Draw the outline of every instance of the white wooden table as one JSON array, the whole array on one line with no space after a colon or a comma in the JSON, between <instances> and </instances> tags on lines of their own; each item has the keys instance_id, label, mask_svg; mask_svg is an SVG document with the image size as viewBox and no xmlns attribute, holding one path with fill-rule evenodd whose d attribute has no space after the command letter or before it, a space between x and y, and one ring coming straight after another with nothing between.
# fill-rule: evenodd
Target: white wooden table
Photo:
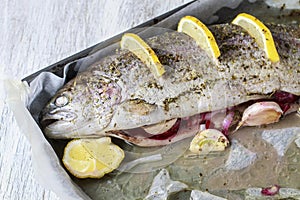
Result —
<instances>
[{"instance_id":1,"label":"white wooden table","mask_svg":"<svg viewBox=\"0 0 300 200\"><path fill-rule=\"evenodd\" d=\"M0 4L1 11L0 18L0 68L1 76L7 75L12 78L21 79L32 73L49 65L97 43L143 22L190 1L191 0L116 0L112 1L98 0L85 1L45 0L44 1L34 0L23 1L17 0L2 0ZM43 188L36 181L33 174L30 145L19 129L9 108L1 102L0 107L1 116L0 123L0 199L32 199L52 199L50 200L60 199L54 193Z\"/></svg>"}]
</instances>

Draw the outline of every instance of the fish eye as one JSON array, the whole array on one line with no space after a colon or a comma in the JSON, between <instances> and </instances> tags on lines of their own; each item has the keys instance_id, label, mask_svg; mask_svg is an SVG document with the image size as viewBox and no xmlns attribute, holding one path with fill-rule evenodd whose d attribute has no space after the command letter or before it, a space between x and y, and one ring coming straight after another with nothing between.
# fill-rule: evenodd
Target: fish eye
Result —
<instances>
[{"instance_id":1,"label":"fish eye","mask_svg":"<svg viewBox=\"0 0 300 200\"><path fill-rule=\"evenodd\" d=\"M62 107L68 104L69 102L69 101L68 97L67 97L63 95L58 97L55 99L55 100L54 104L59 107Z\"/></svg>"}]
</instances>

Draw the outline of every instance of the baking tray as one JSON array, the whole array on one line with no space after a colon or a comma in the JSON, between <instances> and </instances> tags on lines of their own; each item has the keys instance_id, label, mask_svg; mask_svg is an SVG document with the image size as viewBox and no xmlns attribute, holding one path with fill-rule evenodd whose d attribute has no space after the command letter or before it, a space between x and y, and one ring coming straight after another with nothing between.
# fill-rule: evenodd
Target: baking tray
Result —
<instances>
[{"instance_id":1,"label":"baking tray","mask_svg":"<svg viewBox=\"0 0 300 200\"><path fill-rule=\"evenodd\" d=\"M183 5L168 12L152 19L139 25L129 29L119 34L86 49L42 69L22 79L22 81L25 81L29 83L38 75L42 72L48 71L58 75L62 75L62 70L65 65L73 61L84 57L89 55L94 52L107 47L119 41L124 33L128 32L137 33L143 30L148 27L159 27L171 29L176 30L176 24L174 21L186 15L190 14L185 11L186 8L192 4L198 3L196 0ZM193 15L201 20L207 24L211 24L224 23L230 22L236 15L242 12L252 13L254 12L258 15L261 20L265 21L274 21L272 22L281 21L279 20L285 17L286 21L296 20L298 15L298 21L300 20L299 11L286 11L282 9L272 8L261 0L256 2L256 6L264 8L267 8L267 12L263 11L261 12L257 12L255 7L249 1L245 0L240 3L237 8L223 8L217 11L216 15L220 15L225 17L214 20L205 17L201 14L196 12L192 8ZM179 13L180 14L171 20L168 20L169 16Z\"/></svg>"},{"instance_id":2,"label":"baking tray","mask_svg":"<svg viewBox=\"0 0 300 200\"><path fill-rule=\"evenodd\" d=\"M192 15L198 18L207 24L228 23L239 13L244 12L255 15L264 22L299 23L299 11L295 10L287 10L283 8L274 8L268 5L263 1L224 1L227 6L221 8L215 7L213 13L205 14L207 5L212 10L212 1L193 1L135 27L124 32L129 32L136 33L147 32L147 27L164 28L176 30L176 25L180 18L186 15ZM216 195L222 196L231 199L256 198L256 193L250 193L255 190L254 186L261 187L274 183L271 178L263 183L259 183L259 177L255 178L256 183L247 185L238 182L241 179L249 179L253 176L264 176L260 173L251 171L240 173L234 173L230 174L231 180L223 174L222 169L217 169L214 171L205 171L209 165L205 167L193 159L185 161L191 165L185 170L180 169L176 166L181 159L168 168L172 178L184 182L188 182L185 177L190 176L189 173L195 173L195 179L188 180L193 182L191 188L211 192ZM106 176L100 180L87 179L82 180L71 176L72 180L89 196L93 199L107 199L113 195L118 199L139 199L145 197L153 179L157 171L146 177L142 177L144 173L127 176L120 176L116 179L110 180L118 172ZM64 67L69 64L72 69L72 63L83 58L90 56L118 42L124 33L121 33L105 41L99 43L91 47L49 66L23 79L30 85L33 80L43 72L51 72L56 75L62 77ZM245 128L236 135L235 140L248 141L247 145L252 145L263 130L259 128ZM52 146L59 158L62 158L63 147L67 141L65 140L55 140L46 138ZM288 117L284 124L280 123L269 127L271 129L278 127L284 127L289 131L288 127L296 125L290 122L298 119L293 115ZM191 190L185 190L169 198L185 199L189 197ZM217 157L211 158L202 158L206 162L216 165L226 161ZM293 148L288 150L288 154L295 159L300 159L300 154L292 155L297 148L294 144ZM122 181L128 177L127 189L122 185L118 185L117 180ZM144 179L146 187L138 189L135 184ZM266 151L266 146L262 147L265 143L254 145L249 149L262 148ZM267 167L263 161L255 166L259 172L261 167ZM202 185L198 187L196 181L207 181L206 187ZM209 173L213 178L212 182L203 176ZM296 183L300 178L297 174L292 178ZM298 185L294 185L293 189L300 189L300 180ZM193 166L196 164L204 168L200 170ZM254 133L252 138L246 133L250 131ZM70 76L75 76L77 72L75 70ZM132 193L133 193L125 197L123 193ZM254 175L249 176L249 173L254 173ZM235 178L237 183L232 183ZM269 157L273 152L267 154ZM247 188L252 190L247 192ZM263 197L257 196L257 198L265 198ZM238 144L234 147L239 148ZM286 185L292 187L293 185ZM271 166L276 167L277 165Z\"/></svg>"}]
</instances>

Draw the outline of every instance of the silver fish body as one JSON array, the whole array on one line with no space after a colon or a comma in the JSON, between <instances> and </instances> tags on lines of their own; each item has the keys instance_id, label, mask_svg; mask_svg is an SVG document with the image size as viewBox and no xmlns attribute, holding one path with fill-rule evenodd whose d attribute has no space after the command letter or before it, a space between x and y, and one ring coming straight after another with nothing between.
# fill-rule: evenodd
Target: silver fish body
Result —
<instances>
[{"instance_id":1,"label":"silver fish body","mask_svg":"<svg viewBox=\"0 0 300 200\"><path fill-rule=\"evenodd\" d=\"M47 136L53 138L79 138L110 135L130 140L130 136L122 135L121 131L158 123L175 118L184 118L207 112L225 109L254 99L267 98L276 91L285 91L300 96L300 25L269 25L280 57L280 62L274 64L268 60L264 51L258 47L254 39L239 27L233 25L226 24L209 27L215 37L221 52L217 62L209 57L196 43L193 39L183 33L175 32L167 33L147 39L147 43L156 53L159 59L166 69L166 73L157 80L148 67L135 56L131 52L120 50L113 55L104 58L92 65L85 71L80 73L57 93L42 112L42 118L41 123L47 124L44 130ZM191 132L177 138L182 138L195 134ZM142 139L132 141L140 145Z\"/></svg>"}]
</instances>

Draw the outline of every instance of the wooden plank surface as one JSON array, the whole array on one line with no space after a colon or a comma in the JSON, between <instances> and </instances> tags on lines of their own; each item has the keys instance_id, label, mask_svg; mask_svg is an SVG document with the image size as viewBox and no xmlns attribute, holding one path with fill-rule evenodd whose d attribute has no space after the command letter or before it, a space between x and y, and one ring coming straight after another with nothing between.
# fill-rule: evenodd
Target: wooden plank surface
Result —
<instances>
[{"instance_id":1,"label":"wooden plank surface","mask_svg":"<svg viewBox=\"0 0 300 200\"><path fill-rule=\"evenodd\" d=\"M0 18L0 71L2 77L6 75L11 78L20 80L30 74L51 64L123 31L190 1L191 0L116 0L112 1L98 0L83 1L59 0L46 0L42 1L36 0L21 1L17 0L2 0L0 4L1 11ZM34 177L34 173L32 168L31 149L30 145L22 133L19 129L8 107L1 102L0 107L1 116L0 123L0 198L5 200L10 199L52 199L50 200L60 199L54 193L44 188L37 183Z\"/></svg>"}]
</instances>

